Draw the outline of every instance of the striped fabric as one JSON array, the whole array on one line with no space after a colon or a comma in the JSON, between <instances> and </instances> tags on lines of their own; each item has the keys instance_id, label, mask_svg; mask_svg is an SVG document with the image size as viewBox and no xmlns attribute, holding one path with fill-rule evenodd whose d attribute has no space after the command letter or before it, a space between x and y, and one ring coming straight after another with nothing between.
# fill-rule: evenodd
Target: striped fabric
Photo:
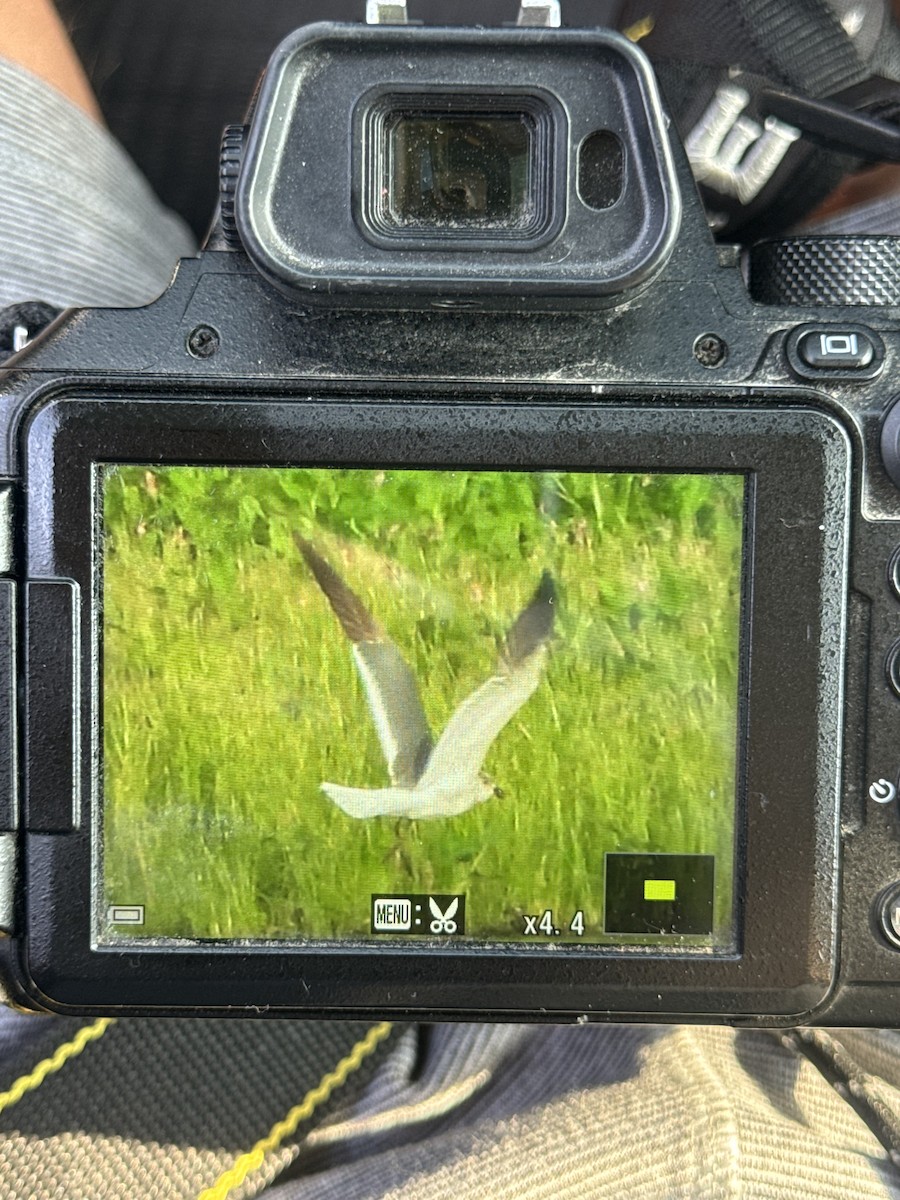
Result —
<instances>
[{"instance_id":1,"label":"striped fabric","mask_svg":"<svg viewBox=\"0 0 900 1200\"><path fill-rule=\"evenodd\" d=\"M59 307L74 306L128 307L147 303L166 289L178 257L194 254L193 237L178 217L163 209L126 154L101 127L24 69L0 59L0 308L24 300L43 300Z\"/></svg>"},{"instance_id":2,"label":"striped fabric","mask_svg":"<svg viewBox=\"0 0 900 1200\"><path fill-rule=\"evenodd\" d=\"M792 1040L768 1032L705 1027L453 1025L397 1028L310 1119L269 1154L233 1190L214 1191L212 1185L327 1074L367 1030L358 1022L121 1020L0 1115L0 1200L90 1198L270 1197L280 1200L617 1200L625 1196L672 1200L794 1200L798 1196L836 1200L900 1197L900 1171L882 1141ZM900 1036L873 1030L814 1035L821 1048L855 1064L855 1086L871 1093L887 1119L900 1120ZM77 1034L83 1022L8 1014L0 1017L0 1093Z\"/></svg>"}]
</instances>

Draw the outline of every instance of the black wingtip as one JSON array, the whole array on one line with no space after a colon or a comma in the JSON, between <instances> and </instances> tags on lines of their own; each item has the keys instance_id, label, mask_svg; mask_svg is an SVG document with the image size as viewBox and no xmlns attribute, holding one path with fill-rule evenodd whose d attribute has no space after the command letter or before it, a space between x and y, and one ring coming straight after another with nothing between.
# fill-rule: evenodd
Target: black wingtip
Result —
<instances>
[{"instance_id":1,"label":"black wingtip","mask_svg":"<svg viewBox=\"0 0 900 1200\"><path fill-rule=\"evenodd\" d=\"M337 571L318 553L313 544L294 530L293 540L336 616L345 634L353 643L382 641L383 635L380 627L361 601L345 582Z\"/></svg>"},{"instance_id":2,"label":"black wingtip","mask_svg":"<svg viewBox=\"0 0 900 1200\"><path fill-rule=\"evenodd\" d=\"M554 578L548 569L544 569L540 581L533 598L533 602L554 606L558 600L558 592Z\"/></svg>"},{"instance_id":3,"label":"black wingtip","mask_svg":"<svg viewBox=\"0 0 900 1200\"><path fill-rule=\"evenodd\" d=\"M527 606L521 612L510 629L506 639L505 657L508 664L514 666L524 661L552 636L556 609L558 602L558 592L554 578L549 570L544 569L539 584Z\"/></svg>"}]
</instances>

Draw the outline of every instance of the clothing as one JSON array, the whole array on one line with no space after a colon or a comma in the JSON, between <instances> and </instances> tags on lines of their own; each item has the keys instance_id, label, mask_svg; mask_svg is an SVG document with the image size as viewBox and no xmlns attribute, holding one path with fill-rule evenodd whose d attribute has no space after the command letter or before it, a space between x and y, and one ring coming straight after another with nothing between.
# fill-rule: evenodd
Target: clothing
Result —
<instances>
[{"instance_id":1,"label":"clothing","mask_svg":"<svg viewBox=\"0 0 900 1200\"><path fill-rule=\"evenodd\" d=\"M287 1169L264 1195L280 1200L613 1200L626 1196L686 1200L793 1200L797 1197L864 1200L900 1196L900 1172L865 1123L803 1054L772 1032L707 1027L622 1025L546 1026L448 1024L429 1028L397 1027L322 1109L272 1153L232 1196L255 1196ZM118 1023L0 1117L0 1200L70 1196L82 1198L195 1197L267 1132L345 1055L367 1028L358 1022L127 1019ZM48 1055L89 1021L0 1014L0 1091ZM815 1034L818 1042L853 1056L879 1101L900 1115L900 1036L878 1030Z\"/></svg>"},{"instance_id":2,"label":"clothing","mask_svg":"<svg viewBox=\"0 0 900 1200\"><path fill-rule=\"evenodd\" d=\"M0 59L0 309L23 300L41 300L57 306L134 306L150 302L168 286L178 257L194 254L194 241L184 222L162 207L136 168L108 133L63 97L22 68Z\"/></svg>"}]
</instances>

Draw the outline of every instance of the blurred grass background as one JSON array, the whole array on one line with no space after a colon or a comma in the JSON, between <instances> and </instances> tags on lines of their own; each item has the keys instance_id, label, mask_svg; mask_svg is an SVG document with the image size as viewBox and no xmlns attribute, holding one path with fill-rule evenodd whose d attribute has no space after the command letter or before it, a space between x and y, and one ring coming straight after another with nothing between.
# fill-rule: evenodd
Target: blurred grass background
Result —
<instances>
[{"instance_id":1,"label":"blurred grass background","mask_svg":"<svg viewBox=\"0 0 900 1200\"><path fill-rule=\"evenodd\" d=\"M103 579L104 880L107 903L146 905L146 925L105 931L109 934L194 938L320 938L368 934L370 893L465 892L470 936L513 939L522 933L522 915L551 909L562 930L577 910L585 914L585 942L602 941L603 854L611 850L716 854L716 944L731 937L740 572L744 479L738 476L127 467L105 467ZM387 771L346 639L292 542L293 529L314 542L394 639L419 678L423 703L436 736L459 703L492 673L503 634L549 568L561 597L546 675L538 690L494 742L484 766L505 794L454 818L408 823L382 817L360 822L343 814L320 790L322 780L359 787L388 785Z\"/></svg>"}]
</instances>

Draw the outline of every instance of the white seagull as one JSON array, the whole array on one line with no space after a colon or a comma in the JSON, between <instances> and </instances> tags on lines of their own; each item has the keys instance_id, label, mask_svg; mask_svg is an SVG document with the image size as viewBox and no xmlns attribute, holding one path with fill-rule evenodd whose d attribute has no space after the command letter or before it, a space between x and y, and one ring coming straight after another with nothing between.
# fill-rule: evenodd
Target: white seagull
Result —
<instances>
[{"instance_id":1,"label":"white seagull","mask_svg":"<svg viewBox=\"0 0 900 1200\"><path fill-rule=\"evenodd\" d=\"M556 590L552 576L546 570L532 599L515 620L506 637L497 671L458 706L435 745L420 698L415 677L398 649L346 583L307 540L294 533L295 542L350 642L391 780L391 787L376 789L356 788L323 781L320 789L347 814L356 818L386 816L428 819L460 814L500 793L481 768L488 750L502 729L534 693L540 682L555 614Z\"/></svg>"}]
</instances>

